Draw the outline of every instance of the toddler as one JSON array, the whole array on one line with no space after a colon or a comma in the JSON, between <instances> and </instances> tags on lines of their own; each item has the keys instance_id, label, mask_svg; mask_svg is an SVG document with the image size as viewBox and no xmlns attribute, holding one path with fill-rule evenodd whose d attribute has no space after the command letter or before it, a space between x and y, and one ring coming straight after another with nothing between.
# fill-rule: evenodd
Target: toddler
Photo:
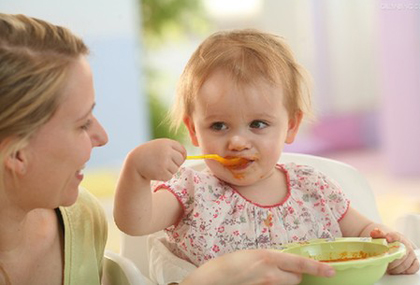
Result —
<instances>
[{"instance_id":1,"label":"toddler","mask_svg":"<svg viewBox=\"0 0 420 285\"><path fill-rule=\"evenodd\" d=\"M181 166L186 158L186 150L180 143L167 139L154 140L137 147L127 157L117 188L115 207L115 220L121 230L131 235L145 235L164 229L167 235L167 246L177 256L198 266L217 256L243 249L263 248L274 249L285 243L321 238L364 236L385 237L390 241L399 240L406 245L408 254L402 259L394 262L389 267L389 273L415 273L419 267L411 243L399 234L371 221L351 208L349 201L336 183L312 167L293 164L277 164L285 143L289 144L294 141L303 117L310 112L310 95L306 72L296 61L289 47L281 37L254 30L234 30L215 33L205 40L192 55L181 77L176 100L172 113L173 125L177 127L184 123L194 146L200 147L203 154L217 154L225 158L238 157L245 159L246 163L230 166L211 160L206 160L207 170L199 171Z\"/></svg>"}]
</instances>

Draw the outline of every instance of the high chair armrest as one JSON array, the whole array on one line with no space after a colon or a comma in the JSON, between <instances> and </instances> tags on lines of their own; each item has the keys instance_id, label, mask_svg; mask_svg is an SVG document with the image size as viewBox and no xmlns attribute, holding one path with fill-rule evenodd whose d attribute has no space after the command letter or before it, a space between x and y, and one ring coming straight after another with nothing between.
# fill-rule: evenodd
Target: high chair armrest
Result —
<instances>
[{"instance_id":1,"label":"high chair armrest","mask_svg":"<svg viewBox=\"0 0 420 285\"><path fill-rule=\"evenodd\" d=\"M104 259L103 269L102 284L105 285L149 285L153 284L152 282L142 275L142 274L132 261L120 255L109 250L105 250Z\"/></svg>"}]
</instances>

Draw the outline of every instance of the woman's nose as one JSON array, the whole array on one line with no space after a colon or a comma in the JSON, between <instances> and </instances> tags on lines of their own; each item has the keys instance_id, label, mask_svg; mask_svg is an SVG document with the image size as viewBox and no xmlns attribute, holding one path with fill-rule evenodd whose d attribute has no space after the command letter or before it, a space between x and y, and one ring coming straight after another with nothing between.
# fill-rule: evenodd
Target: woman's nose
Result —
<instances>
[{"instance_id":1,"label":"woman's nose","mask_svg":"<svg viewBox=\"0 0 420 285\"><path fill-rule=\"evenodd\" d=\"M246 137L238 135L233 135L229 140L229 144L228 146L230 151L241 151L250 149L251 146L249 141Z\"/></svg>"},{"instance_id":2,"label":"woman's nose","mask_svg":"<svg viewBox=\"0 0 420 285\"><path fill-rule=\"evenodd\" d=\"M97 147L104 146L108 141L108 136L104 128L103 127L95 117L95 121L94 124L95 126L93 130L92 137L91 135L92 145L93 147Z\"/></svg>"}]
</instances>

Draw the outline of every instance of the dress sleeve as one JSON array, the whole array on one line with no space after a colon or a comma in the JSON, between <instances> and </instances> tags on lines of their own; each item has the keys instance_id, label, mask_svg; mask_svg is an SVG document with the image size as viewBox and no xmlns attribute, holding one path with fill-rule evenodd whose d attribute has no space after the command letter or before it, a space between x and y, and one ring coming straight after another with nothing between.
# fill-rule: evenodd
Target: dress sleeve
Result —
<instances>
[{"instance_id":1,"label":"dress sleeve","mask_svg":"<svg viewBox=\"0 0 420 285\"><path fill-rule=\"evenodd\" d=\"M350 204L350 200L348 199L338 183L334 180L321 172L315 170L314 172L317 176L319 184L319 189L323 196L325 200L326 206L328 206L333 215L339 222L346 214Z\"/></svg>"},{"instance_id":2,"label":"dress sleeve","mask_svg":"<svg viewBox=\"0 0 420 285\"><path fill-rule=\"evenodd\" d=\"M196 183L198 180L198 173L190 168L185 167L181 167L177 173L167 182L157 181L152 181L151 187L154 192L161 190L167 190L171 192L177 199L184 209L184 215L191 211L194 203L194 191Z\"/></svg>"},{"instance_id":3,"label":"dress sleeve","mask_svg":"<svg viewBox=\"0 0 420 285\"><path fill-rule=\"evenodd\" d=\"M323 173L315 169L311 166L301 165L292 165L288 167L295 170L292 174L294 183L298 184L300 189L304 189L305 195L304 199L311 201L312 206L320 209L323 214L330 213L335 220L340 221L346 213L349 207L350 202L345 195L337 182Z\"/></svg>"}]
</instances>

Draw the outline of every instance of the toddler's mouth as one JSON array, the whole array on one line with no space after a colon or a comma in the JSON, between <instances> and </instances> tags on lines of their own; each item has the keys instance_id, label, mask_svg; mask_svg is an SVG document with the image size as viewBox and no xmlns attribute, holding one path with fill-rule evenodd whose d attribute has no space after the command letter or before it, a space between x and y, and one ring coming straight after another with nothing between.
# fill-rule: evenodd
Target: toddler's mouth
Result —
<instances>
[{"instance_id":1,"label":"toddler's mouth","mask_svg":"<svg viewBox=\"0 0 420 285\"><path fill-rule=\"evenodd\" d=\"M228 165L224 166L232 170L241 170L245 169L251 165L256 159L255 157L240 157L240 159L237 163L230 165Z\"/></svg>"}]
</instances>

